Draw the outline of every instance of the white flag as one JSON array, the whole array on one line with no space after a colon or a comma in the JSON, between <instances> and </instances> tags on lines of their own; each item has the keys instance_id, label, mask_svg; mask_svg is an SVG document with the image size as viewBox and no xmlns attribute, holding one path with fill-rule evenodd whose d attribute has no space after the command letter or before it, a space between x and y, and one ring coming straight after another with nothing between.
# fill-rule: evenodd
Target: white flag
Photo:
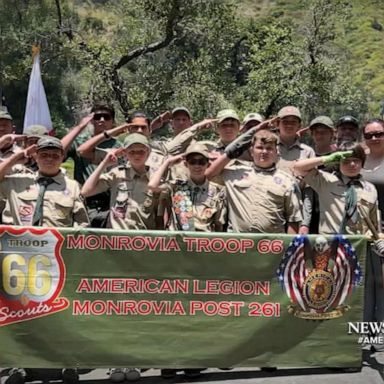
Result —
<instances>
[{"instance_id":1,"label":"white flag","mask_svg":"<svg viewBox=\"0 0 384 384\"><path fill-rule=\"evenodd\" d=\"M41 76L40 65L40 56L38 47L33 47L33 65L28 88L28 93L24 121L23 132L28 127L36 124L45 126L50 132L52 129L52 123L48 104Z\"/></svg>"}]
</instances>

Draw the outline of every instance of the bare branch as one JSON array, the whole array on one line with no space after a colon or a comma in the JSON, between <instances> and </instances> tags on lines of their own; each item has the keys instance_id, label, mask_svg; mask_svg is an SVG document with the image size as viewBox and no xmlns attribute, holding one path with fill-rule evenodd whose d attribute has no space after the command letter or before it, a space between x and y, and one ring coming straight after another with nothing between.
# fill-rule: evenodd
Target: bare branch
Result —
<instances>
[{"instance_id":1,"label":"bare branch","mask_svg":"<svg viewBox=\"0 0 384 384\"><path fill-rule=\"evenodd\" d=\"M63 34L62 33L66 35L70 41L72 41L74 37L73 32L71 28L65 28L63 24L61 8L60 0L55 0L56 9L58 18L58 28L59 34Z\"/></svg>"},{"instance_id":2,"label":"bare branch","mask_svg":"<svg viewBox=\"0 0 384 384\"><path fill-rule=\"evenodd\" d=\"M180 11L180 0L173 0L172 7L167 17L167 22L165 30L165 35L164 39L154 43L134 49L126 55L122 56L116 65L115 70L119 69L134 59L143 55L147 53L151 53L166 47L172 43L176 36L176 31L174 30L183 17Z\"/></svg>"}]
</instances>

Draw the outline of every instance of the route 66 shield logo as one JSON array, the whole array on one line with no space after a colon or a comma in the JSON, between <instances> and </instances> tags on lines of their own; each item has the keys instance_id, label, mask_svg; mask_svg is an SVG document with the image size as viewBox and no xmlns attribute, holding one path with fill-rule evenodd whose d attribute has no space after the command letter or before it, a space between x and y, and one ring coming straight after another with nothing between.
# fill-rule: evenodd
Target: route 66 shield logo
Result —
<instances>
[{"instance_id":1,"label":"route 66 shield logo","mask_svg":"<svg viewBox=\"0 0 384 384\"><path fill-rule=\"evenodd\" d=\"M10 227L0 228L0 326L11 324L49 315L56 312L64 310L69 307L69 301L65 298L59 296L63 288L65 277L65 266L60 253L64 239L57 230L49 228L27 228L17 229Z\"/></svg>"}]
</instances>

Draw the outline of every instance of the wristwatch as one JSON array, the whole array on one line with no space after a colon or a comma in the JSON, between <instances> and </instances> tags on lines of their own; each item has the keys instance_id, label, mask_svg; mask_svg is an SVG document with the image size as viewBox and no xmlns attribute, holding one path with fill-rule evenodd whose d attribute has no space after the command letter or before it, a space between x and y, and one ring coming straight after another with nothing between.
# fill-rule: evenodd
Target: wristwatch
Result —
<instances>
[{"instance_id":1,"label":"wristwatch","mask_svg":"<svg viewBox=\"0 0 384 384\"><path fill-rule=\"evenodd\" d=\"M106 130L102 132L104 133L103 134L106 139L110 139L111 137L112 136L108 134Z\"/></svg>"}]
</instances>

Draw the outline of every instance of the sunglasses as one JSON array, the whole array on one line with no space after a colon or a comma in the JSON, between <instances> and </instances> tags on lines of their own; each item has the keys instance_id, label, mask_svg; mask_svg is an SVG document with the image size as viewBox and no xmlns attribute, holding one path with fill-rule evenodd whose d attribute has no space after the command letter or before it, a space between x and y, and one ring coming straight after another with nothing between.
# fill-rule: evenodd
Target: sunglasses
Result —
<instances>
[{"instance_id":1,"label":"sunglasses","mask_svg":"<svg viewBox=\"0 0 384 384\"><path fill-rule=\"evenodd\" d=\"M187 163L190 165L199 165L203 166L207 164L208 162L208 160L204 158L199 158L201 159L191 159L187 160Z\"/></svg>"},{"instance_id":2,"label":"sunglasses","mask_svg":"<svg viewBox=\"0 0 384 384\"><path fill-rule=\"evenodd\" d=\"M129 132L132 133L138 132L141 129L143 131L149 128L148 127L147 125L133 125L135 126L130 126L128 129Z\"/></svg>"},{"instance_id":3,"label":"sunglasses","mask_svg":"<svg viewBox=\"0 0 384 384\"><path fill-rule=\"evenodd\" d=\"M94 115L93 119L97 121L100 121L103 117L104 121L108 121L112 120L112 116L110 114L104 113L98 113Z\"/></svg>"},{"instance_id":4,"label":"sunglasses","mask_svg":"<svg viewBox=\"0 0 384 384\"><path fill-rule=\"evenodd\" d=\"M381 132L374 132L368 133L364 133L364 139L369 140L373 139L374 137L377 138L383 138L384 136L384 131L379 131Z\"/></svg>"}]
</instances>

